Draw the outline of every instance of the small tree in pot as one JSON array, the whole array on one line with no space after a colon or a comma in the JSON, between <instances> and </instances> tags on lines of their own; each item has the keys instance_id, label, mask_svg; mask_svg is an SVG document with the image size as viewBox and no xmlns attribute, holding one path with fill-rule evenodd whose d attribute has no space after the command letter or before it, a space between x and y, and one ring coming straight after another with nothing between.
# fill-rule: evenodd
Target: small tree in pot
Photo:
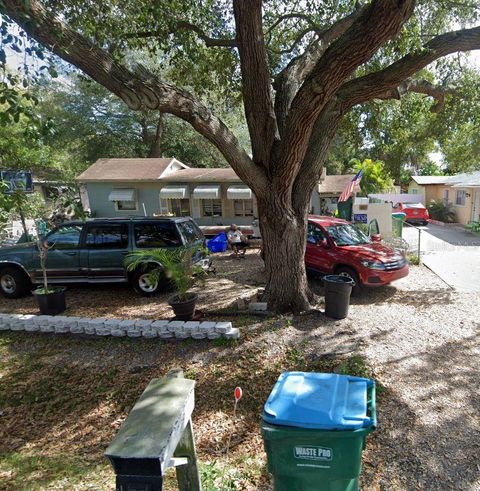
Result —
<instances>
[{"instance_id":1,"label":"small tree in pot","mask_svg":"<svg viewBox=\"0 0 480 491\"><path fill-rule=\"evenodd\" d=\"M48 285L48 280L46 270L46 261L50 247L40 235L37 240L37 245L43 278L43 285L34 290L33 292L38 302L40 313L44 315L56 315L64 312L66 308L65 293L65 287L59 286L52 287Z\"/></svg>"},{"instance_id":2,"label":"small tree in pot","mask_svg":"<svg viewBox=\"0 0 480 491\"><path fill-rule=\"evenodd\" d=\"M179 247L181 248L169 249L138 250L129 254L126 259L127 269L130 273L140 268L144 270L149 270L150 281L153 283L159 282L163 276L172 283L175 293L168 301L178 319L185 320L191 320L195 312L195 308L198 297L196 293L188 291L198 282L203 279L206 273L204 269L199 266L195 266L192 261L194 250L186 247Z\"/></svg>"}]
</instances>

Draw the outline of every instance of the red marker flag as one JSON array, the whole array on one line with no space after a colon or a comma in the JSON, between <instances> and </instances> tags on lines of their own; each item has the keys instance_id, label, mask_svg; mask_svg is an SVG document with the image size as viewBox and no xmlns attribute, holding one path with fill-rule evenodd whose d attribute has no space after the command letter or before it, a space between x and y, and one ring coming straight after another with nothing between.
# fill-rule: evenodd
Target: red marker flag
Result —
<instances>
[{"instance_id":1,"label":"red marker flag","mask_svg":"<svg viewBox=\"0 0 480 491\"><path fill-rule=\"evenodd\" d=\"M241 387L236 387L234 392L235 402L237 403L241 398L243 394Z\"/></svg>"}]
</instances>

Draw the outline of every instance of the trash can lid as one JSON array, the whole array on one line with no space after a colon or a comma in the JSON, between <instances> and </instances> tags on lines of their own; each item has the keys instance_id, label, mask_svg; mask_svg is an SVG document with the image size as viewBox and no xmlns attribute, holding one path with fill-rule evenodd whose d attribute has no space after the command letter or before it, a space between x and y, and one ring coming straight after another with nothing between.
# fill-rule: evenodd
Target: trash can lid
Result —
<instances>
[{"instance_id":1,"label":"trash can lid","mask_svg":"<svg viewBox=\"0 0 480 491\"><path fill-rule=\"evenodd\" d=\"M300 372L284 372L279 377L264 407L263 420L269 424L328 430L354 430L370 426L374 424L373 418L367 415L367 388L374 386L374 381L369 379L345 375L326 373Z\"/></svg>"}]
</instances>

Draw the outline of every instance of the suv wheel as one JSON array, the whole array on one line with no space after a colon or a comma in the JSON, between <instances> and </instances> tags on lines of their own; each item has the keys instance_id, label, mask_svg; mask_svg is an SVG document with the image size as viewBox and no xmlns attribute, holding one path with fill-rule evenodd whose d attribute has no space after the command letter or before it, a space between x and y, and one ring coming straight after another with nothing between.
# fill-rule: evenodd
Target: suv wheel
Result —
<instances>
[{"instance_id":1,"label":"suv wheel","mask_svg":"<svg viewBox=\"0 0 480 491\"><path fill-rule=\"evenodd\" d=\"M161 291L166 289L168 283L164 275L161 274L159 280L155 281L150 277L153 267L148 269L139 269L134 272L131 279L134 290L138 293L144 296L152 296L156 294Z\"/></svg>"},{"instance_id":2,"label":"suv wheel","mask_svg":"<svg viewBox=\"0 0 480 491\"><path fill-rule=\"evenodd\" d=\"M349 279L353 280L354 284L352 290L352 296L358 296L361 292L361 285L358 274L357 273L354 269L347 267L341 267L336 270L335 274L336 274L340 276L348 277Z\"/></svg>"},{"instance_id":3,"label":"suv wheel","mask_svg":"<svg viewBox=\"0 0 480 491\"><path fill-rule=\"evenodd\" d=\"M29 292L31 284L26 274L19 269L14 267L6 267L0 270L0 290L4 297L13 299L23 297Z\"/></svg>"}]
</instances>

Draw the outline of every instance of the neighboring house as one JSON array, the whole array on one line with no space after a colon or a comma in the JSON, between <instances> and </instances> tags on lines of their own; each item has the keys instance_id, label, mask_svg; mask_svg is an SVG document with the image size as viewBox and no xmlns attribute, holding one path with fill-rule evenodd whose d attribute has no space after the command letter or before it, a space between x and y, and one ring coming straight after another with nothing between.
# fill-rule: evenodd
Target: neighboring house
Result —
<instances>
[{"instance_id":1,"label":"neighboring house","mask_svg":"<svg viewBox=\"0 0 480 491\"><path fill-rule=\"evenodd\" d=\"M77 178L81 190L82 202L85 208L91 210L93 216L100 217L160 215L192 216L200 226L222 226L234 223L241 225L251 225L253 220L258 217L257 205L254 194L240 179L231 168L191 168L173 158L135 158L131 159L99 159ZM312 195L311 212L319 215L322 209L335 208L339 196L347 184L353 178L353 174L344 176L323 176L318 187Z\"/></svg>"},{"instance_id":2,"label":"neighboring house","mask_svg":"<svg viewBox=\"0 0 480 491\"><path fill-rule=\"evenodd\" d=\"M318 185L317 188L312 195L311 208L312 206L312 213L317 214L324 214L327 212L334 213L337 207L338 198L347 186L352 180L355 174L337 175L328 175L324 172Z\"/></svg>"},{"instance_id":3,"label":"neighboring house","mask_svg":"<svg viewBox=\"0 0 480 491\"><path fill-rule=\"evenodd\" d=\"M467 173L450 176L412 176L408 190L409 194L423 194L427 205L433 200L437 201L442 200L446 203L453 204L456 214L458 223L466 224L472 221L480 221L480 171Z\"/></svg>"}]
</instances>

